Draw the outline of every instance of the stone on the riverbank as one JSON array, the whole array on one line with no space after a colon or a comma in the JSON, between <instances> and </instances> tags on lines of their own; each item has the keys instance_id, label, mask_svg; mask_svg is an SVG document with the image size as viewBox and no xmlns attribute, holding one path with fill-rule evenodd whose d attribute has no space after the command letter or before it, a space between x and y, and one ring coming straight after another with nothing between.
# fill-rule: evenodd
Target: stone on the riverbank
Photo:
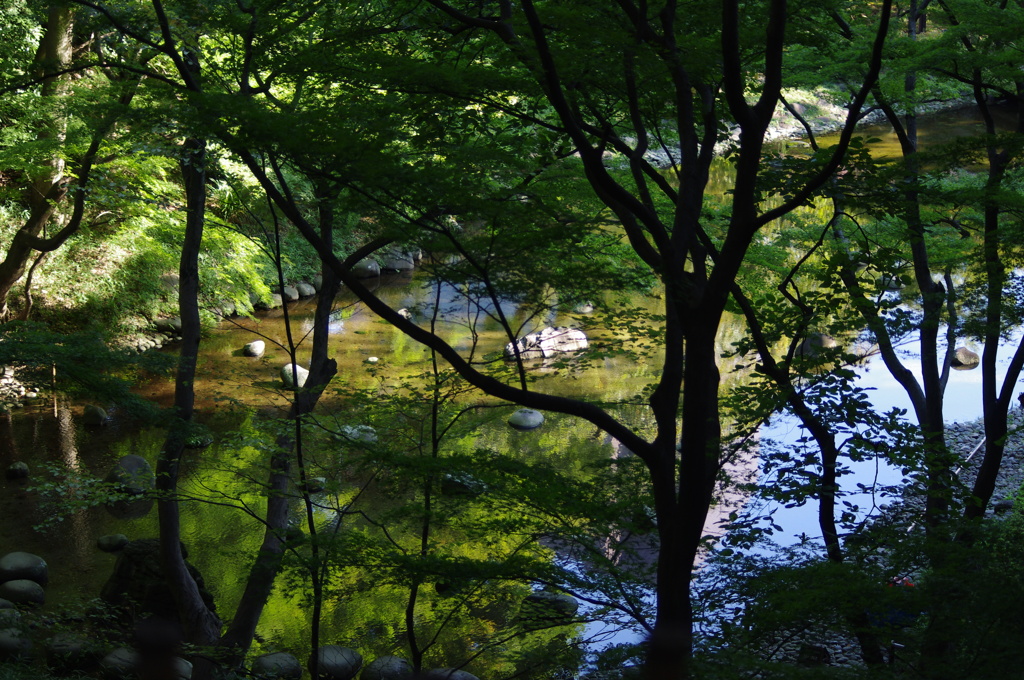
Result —
<instances>
[{"instance_id":1,"label":"stone on the riverbank","mask_svg":"<svg viewBox=\"0 0 1024 680\"><path fill-rule=\"evenodd\" d=\"M0 661L13 661L27 658L31 654L32 643L29 637L22 630L15 628L7 628L0 630Z\"/></svg>"},{"instance_id":2,"label":"stone on the riverbank","mask_svg":"<svg viewBox=\"0 0 1024 680\"><path fill-rule=\"evenodd\" d=\"M124 534L108 534L97 539L97 548L103 552L112 553L120 552L129 542L128 537Z\"/></svg>"},{"instance_id":3,"label":"stone on the riverbank","mask_svg":"<svg viewBox=\"0 0 1024 680\"><path fill-rule=\"evenodd\" d=\"M440 669L434 669L427 671L424 675L424 680L479 680L475 675L461 670L450 668L442 668Z\"/></svg>"},{"instance_id":4,"label":"stone on the riverbank","mask_svg":"<svg viewBox=\"0 0 1024 680\"><path fill-rule=\"evenodd\" d=\"M965 347L958 347L955 351L953 356L950 361L950 365L957 370L970 370L978 367L980 363L980 356L974 352Z\"/></svg>"},{"instance_id":5,"label":"stone on the riverbank","mask_svg":"<svg viewBox=\"0 0 1024 680\"><path fill-rule=\"evenodd\" d=\"M18 551L9 553L0 558L0 582L22 579L28 579L45 586L48 581L48 566L44 559L31 553Z\"/></svg>"},{"instance_id":6,"label":"stone on the riverbank","mask_svg":"<svg viewBox=\"0 0 1024 680\"><path fill-rule=\"evenodd\" d=\"M301 680L303 670L297 658L291 654L282 652L261 655L252 664L252 673L259 678L287 680Z\"/></svg>"},{"instance_id":7,"label":"stone on the riverbank","mask_svg":"<svg viewBox=\"0 0 1024 680\"><path fill-rule=\"evenodd\" d=\"M11 480L24 479L28 477L29 473L29 468L27 464L21 460L12 464L6 469L5 474L6 479Z\"/></svg>"},{"instance_id":8,"label":"stone on the riverbank","mask_svg":"<svg viewBox=\"0 0 1024 680\"><path fill-rule=\"evenodd\" d=\"M314 296L318 290L314 286L306 282L298 282L295 287L298 293L301 298L306 298Z\"/></svg>"},{"instance_id":9,"label":"stone on the riverbank","mask_svg":"<svg viewBox=\"0 0 1024 680\"><path fill-rule=\"evenodd\" d=\"M356 650L336 645L323 645L316 652L317 667L318 671L316 678L326 680L351 680L359 670L362 663L362 657ZM309 667L312 667L313 658L311 654Z\"/></svg>"},{"instance_id":10,"label":"stone on the riverbank","mask_svg":"<svg viewBox=\"0 0 1024 680\"><path fill-rule=\"evenodd\" d=\"M106 424L108 416L104 409L96 405L88 404L83 408L83 423L88 426L101 426Z\"/></svg>"},{"instance_id":11,"label":"stone on the riverbank","mask_svg":"<svg viewBox=\"0 0 1024 680\"><path fill-rule=\"evenodd\" d=\"M100 663L105 678L112 680L126 680L136 678L140 659L138 652L126 647L121 647L112 651L103 658Z\"/></svg>"},{"instance_id":12,"label":"stone on the riverbank","mask_svg":"<svg viewBox=\"0 0 1024 680\"><path fill-rule=\"evenodd\" d=\"M515 358L516 347L518 346L519 358L525 359L548 358L557 354L573 352L588 349L588 341L584 332L578 329L566 327L547 327L539 331L528 334L514 343L508 343L505 348L505 356L510 359Z\"/></svg>"},{"instance_id":13,"label":"stone on the riverbank","mask_svg":"<svg viewBox=\"0 0 1024 680\"><path fill-rule=\"evenodd\" d=\"M106 477L105 481L115 485L125 492L134 495L141 495L152 489L155 483L155 476L152 468L146 459L134 454L129 454L124 456L115 464Z\"/></svg>"},{"instance_id":14,"label":"stone on the riverbank","mask_svg":"<svg viewBox=\"0 0 1024 680\"><path fill-rule=\"evenodd\" d=\"M381 656L366 665L360 675L360 680L406 680L413 677L413 667L407 660L396 656Z\"/></svg>"},{"instance_id":15,"label":"stone on the riverbank","mask_svg":"<svg viewBox=\"0 0 1024 680\"><path fill-rule=\"evenodd\" d=\"M0 597L8 600L17 605L41 605L45 603L45 593L43 587L34 581L26 579L17 579L4 582L0 586Z\"/></svg>"},{"instance_id":16,"label":"stone on the riverbank","mask_svg":"<svg viewBox=\"0 0 1024 680\"><path fill-rule=\"evenodd\" d=\"M158 332L169 333L176 335L180 334L182 331L182 322L180 317L171 317L169 318L162 318L154 321L154 327Z\"/></svg>"},{"instance_id":17,"label":"stone on the riverbank","mask_svg":"<svg viewBox=\"0 0 1024 680\"><path fill-rule=\"evenodd\" d=\"M316 292L321 292L320 291L323 286L323 278L322 274L317 273L313 278L311 283L314 288Z\"/></svg>"},{"instance_id":18,"label":"stone on the riverbank","mask_svg":"<svg viewBox=\"0 0 1024 680\"><path fill-rule=\"evenodd\" d=\"M394 271L408 271L415 268L415 259L414 254L395 249L388 252L385 256L385 261L382 269Z\"/></svg>"},{"instance_id":19,"label":"stone on the riverbank","mask_svg":"<svg viewBox=\"0 0 1024 680\"><path fill-rule=\"evenodd\" d=\"M356 278L371 278L379 276L381 270L379 265L375 260L369 259L364 259L357 263L352 267L351 272Z\"/></svg>"},{"instance_id":20,"label":"stone on the riverbank","mask_svg":"<svg viewBox=\"0 0 1024 680\"><path fill-rule=\"evenodd\" d=\"M531 409L523 409L516 410L508 420L508 424L515 429L525 431L538 428L544 423L544 417L541 412Z\"/></svg>"},{"instance_id":21,"label":"stone on the riverbank","mask_svg":"<svg viewBox=\"0 0 1024 680\"><path fill-rule=\"evenodd\" d=\"M261 340L255 340L244 345L243 352L244 356L251 357L260 357L264 354L266 345L265 341Z\"/></svg>"},{"instance_id":22,"label":"stone on the riverbank","mask_svg":"<svg viewBox=\"0 0 1024 680\"><path fill-rule=\"evenodd\" d=\"M285 285L281 290L281 294L283 299L288 302L292 302L298 300L300 296L298 289L294 286L289 285Z\"/></svg>"},{"instance_id":23,"label":"stone on the riverbank","mask_svg":"<svg viewBox=\"0 0 1024 680\"><path fill-rule=\"evenodd\" d=\"M302 388L309 376L309 371L301 366L294 364L287 364L280 370L280 375L283 386L287 389L291 389L295 387Z\"/></svg>"},{"instance_id":24,"label":"stone on the riverbank","mask_svg":"<svg viewBox=\"0 0 1024 680\"><path fill-rule=\"evenodd\" d=\"M46 644L46 657L47 665L53 670L61 674L68 674L76 672L87 672L97 665L99 660L99 654L95 644L89 639L78 634L65 632L53 636Z\"/></svg>"}]
</instances>

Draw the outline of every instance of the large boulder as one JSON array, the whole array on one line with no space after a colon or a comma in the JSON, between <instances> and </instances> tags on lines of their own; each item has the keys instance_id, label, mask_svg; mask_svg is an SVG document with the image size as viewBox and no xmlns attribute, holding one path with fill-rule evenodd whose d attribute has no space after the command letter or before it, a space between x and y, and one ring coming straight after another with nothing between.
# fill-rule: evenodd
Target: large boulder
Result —
<instances>
[{"instance_id":1,"label":"large boulder","mask_svg":"<svg viewBox=\"0 0 1024 680\"><path fill-rule=\"evenodd\" d=\"M138 539L128 543L119 553L110 576L100 591L100 598L105 602L116 607L129 607L138 614L150 614L169 621L178 621L178 610L172 594L164 577L159 554L159 542L155 539ZM215 604L212 595L205 589L205 582L200 572L186 561L186 567L198 586L200 595L208 608L215 611ZM183 548L183 552L187 559L187 551Z\"/></svg>"},{"instance_id":2,"label":"large boulder","mask_svg":"<svg viewBox=\"0 0 1024 680\"><path fill-rule=\"evenodd\" d=\"M300 680L303 673L302 666L296 657L291 654L282 652L261 655L252 664L252 673L258 678L289 680Z\"/></svg>"},{"instance_id":3,"label":"large boulder","mask_svg":"<svg viewBox=\"0 0 1024 680\"><path fill-rule=\"evenodd\" d=\"M45 603L45 593L43 587L36 582L28 579L17 579L4 582L0 586L0 597L8 600L15 604L36 605L40 605Z\"/></svg>"},{"instance_id":4,"label":"large boulder","mask_svg":"<svg viewBox=\"0 0 1024 680\"><path fill-rule=\"evenodd\" d=\"M385 256L385 261L382 269L394 271L408 271L415 268L415 259L414 254L395 249L388 252Z\"/></svg>"},{"instance_id":5,"label":"large boulder","mask_svg":"<svg viewBox=\"0 0 1024 680\"><path fill-rule=\"evenodd\" d=\"M309 376L309 371L301 366L294 364L287 364L280 370L280 375L283 386L287 389L292 389L295 387L302 388Z\"/></svg>"},{"instance_id":6,"label":"large boulder","mask_svg":"<svg viewBox=\"0 0 1024 680\"><path fill-rule=\"evenodd\" d=\"M379 657L365 666L360 676L360 680L407 680L413 677L413 667L408 661L400 657L388 655Z\"/></svg>"},{"instance_id":7,"label":"large boulder","mask_svg":"<svg viewBox=\"0 0 1024 680\"><path fill-rule=\"evenodd\" d=\"M37 555L25 552L12 552L0 557L0 582L22 579L28 579L45 586L48 581L48 569L46 561Z\"/></svg>"},{"instance_id":8,"label":"large boulder","mask_svg":"<svg viewBox=\"0 0 1024 680\"><path fill-rule=\"evenodd\" d=\"M963 346L956 349L953 356L950 361L950 365L955 369L960 370L970 370L978 367L980 363L980 355Z\"/></svg>"},{"instance_id":9,"label":"large boulder","mask_svg":"<svg viewBox=\"0 0 1024 680\"><path fill-rule=\"evenodd\" d=\"M362 657L356 650L336 645L323 645L316 651L317 667L316 680L350 680L356 676L362 664ZM309 666L312 667L312 654Z\"/></svg>"},{"instance_id":10,"label":"large boulder","mask_svg":"<svg viewBox=\"0 0 1024 680\"><path fill-rule=\"evenodd\" d=\"M154 323L155 329L159 332L178 334L182 333L182 322L180 317L167 318L157 319Z\"/></svg>"},{"instance_id":11,"label":"large boulder","mask_svg":"<svg viewBox=\"0 0 1024 680\"><path fill-rule=\"evenodd\" d=\"M298 282L295 287L300 297L305 298L314 296L318 289L309 283L303 282Z\"/></svg>"},{"instance_id":12,"label":"large boulder","mask_svg":"<svg viewBox=\"0 0 1024 680\"><path fill-rule=\"evenodd\" d=\"M567 327L547 327L537 332L528 334L514 343L508 343L505 348L505 357L510 358L515 358L515 350L517 345L520 358L527 359L548 358L561 353L573 352L586 349L588 345L587 337L581 330Z\"/></svg>"},{"instance_id":13,"label":"large boulder","mask_svg":"<svg viewBox=\"0 0 1024 680\"><path fill-rule=\"evenodd\" d=\"M375 429L368 425L356 425L354 426L342 426L339 431L339 438L354 444L375 445L378 441L378 437Z\"/></svg>"},{"instance_id":14,"label":"large boulder","mask_svg":"<svg viewBox=\"0 0 1024 680\"><path fill-rule=\"evenodd\" d=\"M152 489L155 483L155 476L152 468L146 459L134 454L129 454L122 457L112 468L104 480L108 483L116 485L119 489L129 494L140 495Z\"/></svg>"}]
</instances>

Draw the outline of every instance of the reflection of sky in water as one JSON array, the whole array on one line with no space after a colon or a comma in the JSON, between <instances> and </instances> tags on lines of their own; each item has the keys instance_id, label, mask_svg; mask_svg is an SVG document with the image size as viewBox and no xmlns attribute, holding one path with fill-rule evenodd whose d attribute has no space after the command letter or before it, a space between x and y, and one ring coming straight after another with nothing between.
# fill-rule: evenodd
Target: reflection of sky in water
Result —
<instances>
[{"instance_id":1,"label":"reflection of sky in water","mask_svg":"<svg viewBox=\"0 0 1024 680\"><path fill-rule=\"evenodd\" d=\"M972 370L951 370L945 393L944 408L946 424L956 422L972 422L982 417L982 371L980 366ZM864 366L858 368L859 386L869 391L867 396L875 409L884 412L897 408L905 410L907 419L916 423L909 398L904 390L886 368L880 356L871 356ZM802 533L813 538L821 538L817 522L817 504L812 501L801 507L793 508L778 507L774 515L776 523L783 526L784 532L774 538L781 543L789 543ZM878 460L851 464L854 473L840 479L840 483L848 490L859 484L897 484L902 476L900 470ZM795 417L775 418L762 432L763 437L772 439L784 445L797 446L797 440L807 434L798 425ZM920 345L916 342L902 347L900 351L901 358L920 383L921 379L920 363L917 359ZM1001 381L1010 362L1019 335L1001 345L997 368ZM860 494L844 498L860 506L862 512L871 511L872 506L892 502L890 498ZM980 347L972 343L962 343L981 355ZM1022 390L1018 387L1013 391L1014 397ZM1011 401L1011 407L1017 407L1016 401Z\"/></svg>"}]
</instances>

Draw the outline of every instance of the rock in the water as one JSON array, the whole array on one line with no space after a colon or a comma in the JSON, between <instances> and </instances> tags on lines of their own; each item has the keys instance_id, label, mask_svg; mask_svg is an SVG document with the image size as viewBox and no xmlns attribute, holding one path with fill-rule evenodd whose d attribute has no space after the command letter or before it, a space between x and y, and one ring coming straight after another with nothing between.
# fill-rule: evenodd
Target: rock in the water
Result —
<instances>
[{"instance_id":1,"label":"rock in the water","mask_svg":"<svg viewBox=\"0 0 1024 680\"><path fill-rule=\"evenodd\" d=\"M130 454L122 457L114 466L105 478L106 482L116 485L124 492L136 495L140 495L152 489L155 483L155 476L152 468L146 459L134 454Z\"/></svg>"},{"instance_id":2,"label":"rock in the water","mask_svg":"<svg viewBox=\"0 0 1024 680\"><path fill-rule=\"evenodd\" d=\"M309 374L308 370L296 364L287 364L281 368L280 374L281 380L286 389L291 389L294 387L302 388L308 378Z\"/></svg>"},{"instance_id":3,"label":"rock in the water","mask_svg":"<svg viewBox=\"0 0 1024 680\"><path fill-rule=\"evenodd\" d=\"M83 412L83 421L85 425L92 426L100 426L105 425L108 417L104 409L91 404L85 406Z\"/></svg>"},{"instance_id":4,"label":"rock in the water","mask_svg":"<svg viewBox=\"0 0 1024 680\"><path fill-rule=\"evenodd\" d=\"M136 678L136 673L140 660L139 654L130 648L120 647L107 654L100 663L104 676L110 680L125 680Z\"/></svg>"},{"instance_id":5,"label":"rock in the water","mask_svg":"<svg viewBox=\"0 0 1024 680\"><path fill-rule=\"evenodd\" d=\"M252 669L253 674L260 678L287 680L300 680L304 672L298 659L289 653L279 652L262 655L253 662Z\"/></svg>"},{"instance_id":6,"label":"rock in the water","mask_svg":"<svg viewBox=\"0 0 1024 680\"><path fill-rule=\"evenodd\" d=\"M400 250L396 249L388 252L385 257L386 258L382 269L397 271L408 271L415 268L415 258L413 254Z\"/></svg>"},{"instance_id":7,"label":"rock in the water","mask_svg":"<svg viewBox=\"0 0 1024 680\"><path fill-rule=\"evenodd\" d=\"M282 290L282 296L285 301L292 302L298 300L300 296L298 289L294 286L289 285L285 285Z\"/></svg>"},{"instance_id":8,"label":"rock in the water","mask_svg":"<svg viewBox=\"0 0 1024 680\"><path fill-rule=\"evenodd\" d=\"M15 628L0 629L0 661L11 661L27 658L31 652L32 642L22 630Z\"/></svg>"},{"instance_id":9,"label":"rock in the water","mask_svg":"<svg viewBox=\"0 0 1024 680\"><path fill-rule=\"evenodd\" d=\"M557 621L570 620L576 615L579 605L577 600L568 594L548 591L540 591L529 594L524 600L521 610L522 617L534 620Z\"/></svg>"},{"instance_id":10,"label":"rock in the water","mask_svg":"<svg viewBox=\"0 0 1024 680\"><path fill-rule=\"evenodd\" d=\"M318 671L317 680L351 680L359 670L362 663L362 657L358 652L352 649L336 645L323 645L317 651L317 665Z\"/></svg>"},{"instance_id":11,"label":"rock in the water","mask_svg":"<svg viewBox=\"0 0 1024 680\"><path fill-rule=\"evenodd\" d=\"M31 580L41 585L46 585L48 581L48 569L46 561L37 555L25 552L11 552L0 558L0 582L21 579Z\"/></svg>"},{"instance_id":12,"label":"rock in the water","mask_svg":"<svg viewBox=\"0 0 1024 680\"><path fill-rule=\"evenodd\" d=\"M343 440L358 444L365 444L372 445L378 443L378 437L375 429L368 425L357 425L353 426L342 426L339 431L340 436Z\"/></svg>"},{"instance_id":13,"label":"rock in the water","mask_svg":"<svg viewBox=\"0 0 1024 680\"><path fill-rule=\"evenodd\" d=\"M409 662L402 658L395 656L382 656L367 664L360 675L360 680L406 680L413 677L413 667Z\"/></svg>"},{"instance_id":14,"label":"rock in the water","mask_svg":"<svg viewBox=\"0 0 1024 680\"><path fill-rule=\"evenodd\" d=\"M295 287L300 297L305 298L314 296L317 292L317 288L310 284L305 282L298 282Z\"/></svg>"},{"instance_id":15,"label":"rock in the water","mask_svg":"<svg viewBox=\"0 0 1024 680\"><path fill-rule=\"evenodd\" d=\"M544 421L544 417L541 412L531 409L520 409L513 413L508 420L508 424L515 429L524 431L535 429L541 426Z\"/></svg>"},{"instance_id":16,"label":"rock in the water","mask_svg":"<svg viewBox=\"0 0 1024 680\"><path fill-rule=\"evenodd\" d=\"M953 356L950 361L950 365L955 369L960 370L970 370L978 367L980 363L980 356L974 352L965 347L958 347L955 351Z\"/></svg>"},{"instance_id":17,"label":"rock in the water","mask_svg":"<svg viewBox=\"0 0 1024 680\"><path fill-rule=\"evenodd\" d=\"M15 579L0 584L0 597L9 600L15 604L40 605L45 603L45 593L43 587L34 581L26 579Z\"/></svg>"},{"instance_id":18,"label":"rock in the water","mask_svg":"<svg viewBox=\"0 0 1024 680\"><path fill-rule=\"evenodd\" d=\"M352 267L351 272L356 278L372 278L380 275L380 267L378 263L370 258L362 260Z\"/></svg>"},{"instance_id":19,"label":"rock in the water","mask_svg":"<svg viewBox=\"0 0 1024 680\"><path fill-rule=\"evenodd\" d=\"M479 680L476 676L465 671L449 668L442 668L440 669L434 669L427 671L424 675L424 680Z\"/></svg>"},{"instance_id":20,"label":"rock in the water","mask_svg":"<svg viewBox=\"0 0 1024 680\"><path fill-rule=\"evenodd\" d=\"M581 330L567 327L548 327L537 332L528 334L514 343L508 343L505 348L505 358L515 358L516 348L518 345L519 357L525 359L548 358L560 353L573 352L586 349L589 345L586 335Z\"/></svg>"},{"instance_id":21,"label":"rock in the water","mask_svg":"<svg viewBox=\"0 0 1024 680\"><path fill-rule=\"evenodd\" d=\"M108 534L97 539L97 546L99 550L109 553L114 553L119 551L125 547L129 541L128 537L123 534Z\"/></svg>"},{"instance_id":22,"label":"rock in the water","mask_svg":"<svg viewBox=\"0 0 1024 680\"><path fill-rule=\"evenodd\" d=\"M29 473L29 468L27 464L21 460L12 464L6 469L5 474L6 479L11 480L24 479L28 477Z\"/></svg>"},{"instance_id":23,"label":"rock in the water","mask_svg":"<svg viewBox=\"0 0 1024 680\"><path fill-rule=\"evenodd\" d=\"M266 343L262 340L255 340L246 344L243 349L243 354L248 357L260 357L265 353Z\"/></svg>"}]
</instances>

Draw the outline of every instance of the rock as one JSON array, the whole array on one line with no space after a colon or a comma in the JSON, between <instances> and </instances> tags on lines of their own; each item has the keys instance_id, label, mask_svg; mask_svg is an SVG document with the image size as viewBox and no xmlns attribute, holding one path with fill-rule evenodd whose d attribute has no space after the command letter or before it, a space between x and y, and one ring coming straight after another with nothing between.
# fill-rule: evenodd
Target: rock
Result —
<instances>
[{"instance_id":1,"label":"rock","mask_svg":"<svg viewBox=\"0 0 1024 680\"><path fill-rule=\"evenodd\" d=\"M100 591L100 598L105 602L116 607L130 606L135 615L148 614L174 622L178 622L178 610L163 574L159 554L159 542L155 539L138 539L129 542L118 554L112 573ZM186 567L198 586L199 592L206 606L215 612L215 603L212 596L206 589L202 574L193 566L186 561ZM188 557L183 545L183 553Z\"/></svg>"},{"instance_id":2,"label":"rock","mask_svg":"<svg viewBox=\"0 0 1024 680\"><path fill-rule=\"evenodd\" d=\"M586 335L581 330L567 327L548 327L537 332L528 334L514 343L508 343L505 348L505 358L515 358L515 349L518 344L519 356L524 359L548 358L557 354L582 350L588 348L588 341Z\"/></svg>"},{"instance_id":3,"label":"rock","mask_svg":"<svg viewBox=\"0 0 1024 680\"><path fill-rule=\"evenodd\" d=\"M323 286L323 275L318 273L313 277L312 281L312 285L316 292L319 293Z\"/></svg>"},{"instance_id":4,"label":"rock","mask_svg":"<svg viewBox=\"0 0 1024 680\"><path fill-rule=\"evenodd\" d=\"M980 363L980 356L974 352L965 347L958 347L955 351L953 356L950 361L950 366L958 370L971 370L978 367Z\"/></svg>"},{"instance_id":5,"label":"rock","mask_svg":"<svg viewBox=\"0 0 1024 680\"><path fill-rule=\"evenodd\" d=\"M228 299L219 301L218 306L219 315L223 317L229 317L234 316L237 312L237 307L234 301Z\"/></svg>"},{"instance_id":6,"label":"rock","mask_svg":"<svg viewBox=\"0 0 1024 680\"><path fill-rule=\"evenodd\" d=\"M15 604L40 605L45 603L45 593L43 587L34 581L26 579L17 579L4 582L0 586L0 597L9 600Z\"/></svg>"},{"instance_id":7,"label":"rock","mask_svg":"<svg viewBox=\"0 0 1024 680\"><path fill-rule=\"evenodd\" d=\"M308 378L309 374L308 370L296 364L287 364L281 368L280 374L281 380L286 389L291 389L294 387L302 388Z\"/></svg>"},{"instance_id":8,"label":"rock","mask_svg":"<svg viewBox=\"0 0 1024 680\"><path fill-rule=\"evenodd\" d=\"M284 302L282 295L279 293L272 293L270 301L267 306L271 309L274 309L282 307Z\"/></svg>"},{"instance_id":9,"label":"rock","mask_svg":"<svg viewBox=\"0 0 1024 680\"><path fill-rule=\"evenodd\" d=\"M828 665L832 662L831 655L828 649L823 646L802 643L797 654L797 664L808 667L818 667Z\"/></svg>"},{"instance_id":10,"label":"rock","mask_svg":"<svg viewBox=\"0 0 1024 680\"><path fill-rule=\"evenodd\" d=\"M411 311L406 308L402 308L397 311L397 314L403 318L411 321L413 315Z\"/></svg>"},{"instance_id":11,"label":"rock","mask_svg":"<svg viewBox=\"0 0 1024 680\"><path fill-rule=\"evenodd\" d=\"M176 676L176 680L191 680L193 669L193 664L189 661L181 657L174 657L172 664L172 668Z\"/></svg>"},{"instance_id":12,"label":"rock","mask_svg":"<svg viewBox=\"0 0 1024 680\"><path fill-rule=\"evenodd\" d=\"M46 658L48 667L59 673L64 674L89 671L98 663L99 655L94 643L86 637L72 633L58 633L49 640L46 645Z\"/></svg>"},{"instance_id":13,"label":"rock","mask_svg":"<svg viewBox=\"0 0 1024 680\"><path fill-rule=\"evenodd\" d=\"M812 333L805 338L801 343L797 351L799 355L807 357L815 357L819 355L822 349L828 349L835 348L837 344L836 340L832 337L823 333Z\"/></svg>"},{"instance_id":14,"label":"rock","mask_svg":"<svg viewBox=\"0 0 1024 680\"><path fill-rule=\"evenodd\" d=\"M306 480L305 489L307 493L314 494L323 492L326 488L327 484L326 478L322 477L313 477Z\"/></svg>"},{"instance_id":15,"label":"rock","mask_svg":"<svg viewBox=\"0 0 1024 680\"><path fill-rule=\"evenodd\" d=\"M371 259L362 260L352 267L351 272L356 278L372 278L380 275L380 267L377 262Z\"/></svg>"},{"instance_id":16,"label":"rock","mask_svg":"<svg viewBox=\"0 0 1024 680\"><path fill-rule=\"evenodd\" d=\"M442 477L441 484L441 491L443 495L455 496L478 497L486 491L486 485L482 482L467 474L461 473L447 473Z\"/></svg>"},{"instance_id":17,"label":"rock","mask_svg":"<svg viewBox=\"0 0 1024 680\"><path fill-rule=\"evenodd\" d=\"M13 480L24 479L28 477L29 473L28 465L25 462L19 461L12 464L6 469L5 474L6 479Z\"/></svg>"},{"instance_id":18,"label":"rock","mask_svg":"<svg viewBox=\"0 0 1024 680\"><path fill-rule=\"evenodd\" d=\"M0 582L22 579L28 579L45 586L48 581L48 566L44 559L36 555L25 552L11 552L0 558Z\"/></svg>"},{"instance_id":19,"label":"rock","mask_svg":"<svg viewBox=\"0 0 1024 680\"><path fill-rule=\"evenodd\" d=\"M375 356L371 356L366 358L365 362L367 363L374 364L378 362L379 358Z\"/></svg>"},{"instance_id":20,"label":"rock","mask_svg":"<svg viewBox=\"0 0 1024 680\"><path fill-rule=\"evenodd\" d=\"M544 417L541 412L531 409L523 409L516 410L508 420L508 424L515 429L525 431L535 429L541 426L544 421Z\"/></svg>"},{"instance_id":21,"label":"rock","mask_svg":"<svg viewBox=\"0 0 1024 680\"><path fill-rule=\"evenodd\" d=\"M252 671L258 678L275 678L283 680L300 680L304 672L298 659L289 653L280 652L261 655L252 663Z\"/></svg>"},{"instance_id":22,"label":"rock","mask_svg":"<svg viewBox=\"0 0 1024 680\"><path fill-rule=\"evenodd\" d=\"M244 356L251 357L260 357L264 354L266 345L265 341L261 340L255 340L244 345L243 352Z\"/></svg>"},{"instance_id":23,"label":"rock","mask_svg":"<svg viewBox=\"0 0 1024 680\"><path fill-rule=\"evenodd\" d=\"M360 675L360 680L404 680L413 678L413 667L409 662L402 658L395 656L382 656L367 664Z\"/></svg>"},{"instance_id":24,"label":"rock","mask_svg":"<svg viewBox=\"0 0 1024 680\"><path fill-rule=\"evenodd\" d=\"M527 596L524 600L521 609L521 617L533 620L556 621L567 621L572 619L578 611L579 603L575 598L567 594L549 591L537 591Z\"/></svg>"},{"instance_id":25,"label":"rock","mask_svg":"<svg viewBox=\"0 0 1024 680\"><path fill-rule=\"evenodd\" d=\"M362 657L358 652L352 649L336 645L323 645L317 650L316 655L318 672L316 678L326 680L351 680L359 670L362 663Z\"/></svg>"},{"instance_id":26,"label":"rock","mask_svg":"<svg viewBox=\"0 0 1024 680\"><path fill-rule=\"evenodd\" d=\"M125 680L136 677L136 670L140 661L139 653L127 647L119 647L108 654L99 662L105 678L112 680Z\"/></svg>"},{"instance_id":27,"label":"rock","mask_svg":"<svg viewBox=\"0 0 1024 680\"><path fill-rule=\"evenodd\" d=\"M103 552L112 553L120 552L129 542L128 536L122 534L108 534L97 539L97 548Z\"/></svg>"},{"instance_id":28,"label":"rock","mask_svg":"<svg viewBox=\"0 0 1024 680\"><path fill-rule=\"evenodd\" d=\"M300 294L298 290L295 286L285 285L281 290L282 297L285 301L290 302L296 301L300 298Z\"/></svg>"},{"instance_id":29,"label":"rock","mask_svg":"<svg viewBox=\"0 0 1024 680\"><path fill-rule=\"evenodd\" d=\"M105 478L105 482L117 485L124 492L136 495L141 495L152 489L155 483L155 476L152 468L146 459L134 454L130 454L122 457L113 467Z\"/></svg>"},{"instance_id":30,"label":"rock","mask_svg":"<svg viewBox=\"0 0 1024 680\"><path fill-rule=\"evenodd\" d=\"M440 669L433 669L426 672L423 676L424 680L479 680L476 676L461 670L449 668L442 668Z\"/></svg>"},{"instance_id":31,"label":"rock","mask_svg":"<svg viewBox=\"0 0 1024 680\"><path fill-rule=\"evenodd\" d=\"M18 610L13 608L14 604L6 600L2 600L2 602L6 602L11 608L0 608L0 628L17 627L21 621L21 612Z\"/></svg>"},{"instance_id":32,"label":"rock","mask_svg":"<svg viewBox=\"0 0 1024 680\"><path fill-rule=\"evenodd\" d=\"M415 268L415 258L413 254L401 250L393 249L386 254L384 263L382 269L394 271L408 271Z\"/></svg>"},{"instance_id":33,"label":"rock","mask_svg":"<svg viewBox=\"0 0 1024 680\"><path fill-rule=\"evenodd\" d=\"M372 445L378 443L378 437L374 428L367 425L357 425L353 426L342 426L339 431L340 437L343 439L356 444L368 444Z\"/></svg>"},{"instance_id":34,"label":"rock","mask_svg":"<svg viewBox=\"0 0 1024 680\"><path fill-rule=\"evenodd\" d=\"M574 313L581 314L591 314L595 309L593 304L589 302L585 302L577 305L574 309Z\"/></svg>"},{"instance_id":35,"label":"rock","mask_svg":"<svg viewBox=\"0 0 1024 680\"><path fill-rule=\"evenodd\" d=\"M1014 501L1010 499L1001 499L993 502L992 507L993 511L997 513L1001 513L1006 512L1013 509L1014 505Z\"/></svg>"},{"instance_id":36,"label":"rock","mask_svg":"<svg viewBox=\"0 0 1024 680\"><path fill-rule=\"evenodd\" d=\"M179 316L154 320L154 325L157 331L167 333L180 334L182 331L182 322Z\"/></svg>"},{"instance_id":37,"label":"rock","mask_svg":"<svg viewBox=\"0 0 1024 680\"><path fill-rule=\"evenodd\" d=\"M32 642L22 631L16 628L7 628L0 630L0 661L12 661L26 658L30 655L32 647Z\"/></svg>"},{"instance_id":38,"label":"rock","mask_svg":"<svg viewBox=\"0 0 1024 680\"><path fill-rule=\"evenodd\" d=\"M317 288L310 284L305 282L298 282L295 287L298 293L301 298L306 298L314 296L317 292Z\"/></svg>"},{"instance_id":39,"label":"rock","mask_svg":"<svg viewBox=\"0 0 1024 680\"><path fill-rule=\"evenodd\" d=\"M86 426L101 426L106 424L108 416L104 409L94 405L89 404L84 407L83 414L83 421Z\"/></svg>"}]
</instances>

